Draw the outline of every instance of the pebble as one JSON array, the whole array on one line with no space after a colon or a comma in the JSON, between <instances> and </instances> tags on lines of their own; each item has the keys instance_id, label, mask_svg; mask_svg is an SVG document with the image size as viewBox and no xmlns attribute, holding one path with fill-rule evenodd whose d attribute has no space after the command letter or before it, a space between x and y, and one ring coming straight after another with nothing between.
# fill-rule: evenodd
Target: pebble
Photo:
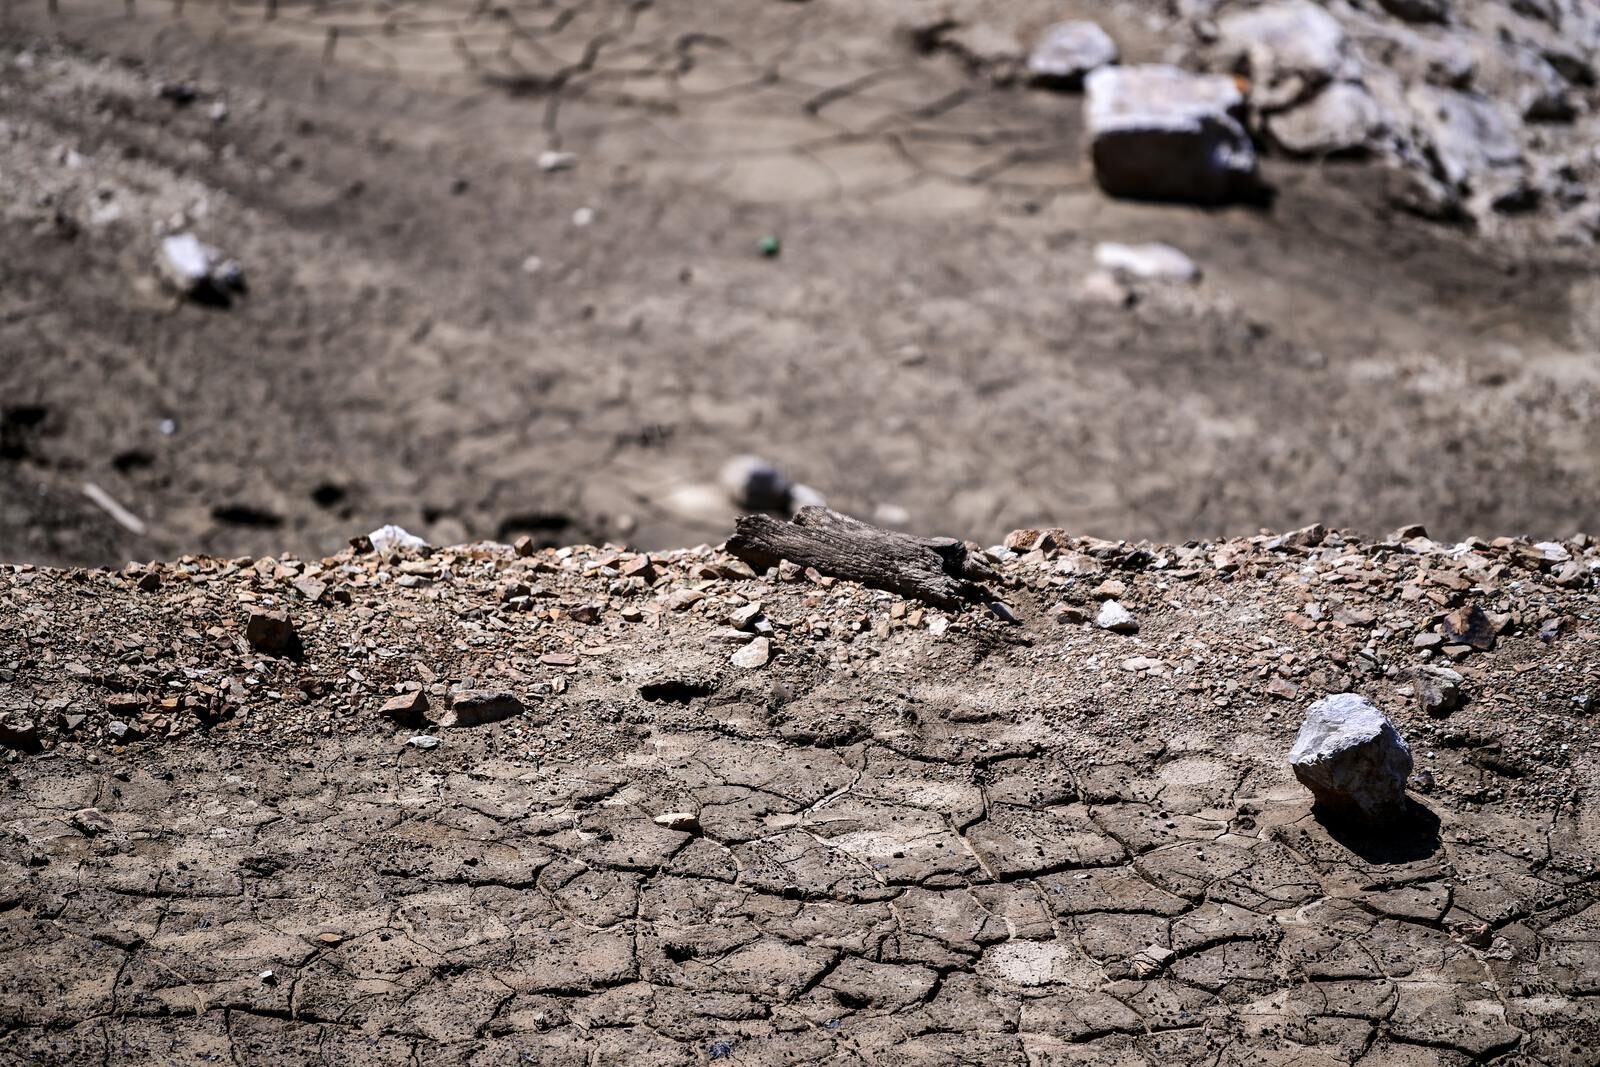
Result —
<instances>
[{"instance_id":1,"label":"pebble","mask_svg":"<svg viewBox=\"0 0 1600 1067\"><path fill-rule=\"evenodd\" d=\"M385 702L379 710L379 714L398 723L410 725L417 725L424 721L429 705L428 699L425 692L419 689L398 695Z\"/></svg>"},{"instance_id":2,"label":"pebble","mask_svg":"<svg viewBox=\"0 0 1600 1067\"><path fill-rule=\"evenodd\" d=\"M568 170L576 166L578 156L571 152L548 150L540 153L537 160L537 164L541 171L548 173Z\"/></svg>"},{"instance_id":3,"label":"pebble","mask_svg":"<svg viewBox=\"0 0 1600 1067\"><path fill-rule=\"evenodd\" d=\"M757 637L732 655L729 662L734 666L744 669L755 669L766 665L770 661L771 651L769 638Z\"/></svg>"},{"instance_id":4,"label":"pebble","mask_svg":"<svg viewBox=\"0 0 1600 1067\"><path fill-rule=\"evenodd\" d=\"M1199 277L1200 271L1191 258L1175 247L1162 243L1126 244L1111 242L1103 242L1095 246L1094 259L1098 266L1119 276L1144 280L1177 281L1192 281Z\"/></svg>"},{"instance_id":5,"label":"pebble","mask_svg":"<svg viewBox=\"0 0 1600 1067\"><path fill-rule=\"evenodd\" d=\"M297 633L286 612L282 610L252 608L248 616L245 631L245 637L252 647L265 654L279 656L291 652L298 643Z\"/></svg>"},{"instance_id":6,"label":"pebble","mask_svg":"<svg viewBox=\"0 0 1600 1067\"><path fill-rule=\"evenodd\" d=\"M701 829L700 820L695 813L682 811L664 813L654 817L653 822L657 825L675 831L687 833L699 833Z\"/></svg>"},{"instance_id":7,"label":"pebble","mask_svg":"<svg viewBox=\"0 0 1600 1067\"><path fill-rule=\"evenodd\" d=\"M450 712L440 724L449 727L467 727L487 724L519 715L525 710L525 705L516 694L502 690L465 689L455 693L452 699Z\"/></svg>"}]
</instances>

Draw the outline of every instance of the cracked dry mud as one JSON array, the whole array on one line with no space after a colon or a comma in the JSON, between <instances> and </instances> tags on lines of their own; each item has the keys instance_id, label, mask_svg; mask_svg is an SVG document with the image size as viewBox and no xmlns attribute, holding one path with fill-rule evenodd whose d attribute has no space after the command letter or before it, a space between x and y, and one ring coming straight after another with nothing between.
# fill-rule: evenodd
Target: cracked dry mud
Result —
<instances>
[{"instance_id":1,"label":"cracked dry mud","mask_svg":"<svg viewBox=\"0 0 1600 1067\"><path fill-rule=\"evenodd\" d=\"M1283 538L1165 548L1023 533L994 562L1022 625L924 610L890 595L785 569L758 576L714 549L638 557L609 548L517 553L489 544L384 559L349 552L324 562L189 559L114 573L0 567L0 660L12 739L27 716L36 742L4 766L0 823L0 1060L10 1063L460 1064L577 1063L1593 1064L1600 1061L1600 826L1593 806L1597 744L1583 709L1599 687L1594 545ZM1329 689L1357 689L1381 705L1413 743L1419 770L1416 822L1364 834L1319 822L1284 761L1305 703ZM419 750L377 708L408 685L428 695L436 720L460 687L516 692L529 710L487 726L420 730L441 744ZM1419 711L1412 680L1447 648L1468 700L1442 720ZM304 645L297 658L262 656L243 637L249 610L285 608ZM728 663L743 638L729 619L769 621L774 659L758 670ZM1076 623L1112 593L1138 617L1136 636ZM1481 651L1452 643L1452 621L1477 607L1497 634ZM686 832L656 822L670 811L696 815ZM112 738L113 714L139 734Z\"/></svg>"}]
</instances>

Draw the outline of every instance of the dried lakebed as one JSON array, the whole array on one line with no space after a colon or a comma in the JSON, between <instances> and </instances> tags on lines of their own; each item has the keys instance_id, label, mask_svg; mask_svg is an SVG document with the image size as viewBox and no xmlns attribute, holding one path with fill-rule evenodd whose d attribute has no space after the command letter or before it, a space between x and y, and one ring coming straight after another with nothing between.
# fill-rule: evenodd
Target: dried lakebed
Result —
<instances>
[{"instance_id":1,"label":"dried lakebed","mask_svg":"<svg viewBox=\"0 0 1600 1067\"><path fill-rule=\"evenodd\" d=\"M712 548L644 557L606 547L529 553L487 544L387 558L353 552L326 561L190 559L115 573L0 567L0 964L0 1061L26 1063L952 1063L1595 1063L1600 1004L1600 824L1594 809L1599 554L1589 541L1436 544L1419 535L1364 544L1319 531L1172 548L1019 533L994 565L1020 627L972 611L952 615L788 567L761 576ZM1414 816L1377 835L1322 824L1285 761L1306 705L1346 689L1374 700L1412 743ZM455 692L510 693L522 709L499 721L445 728ZM1113 599L1138 629L1118 634L1093 622ZM294 641L250 616L285 611ZM764 638L766 662L730 661Z\"/></svg>"}]
</instances>

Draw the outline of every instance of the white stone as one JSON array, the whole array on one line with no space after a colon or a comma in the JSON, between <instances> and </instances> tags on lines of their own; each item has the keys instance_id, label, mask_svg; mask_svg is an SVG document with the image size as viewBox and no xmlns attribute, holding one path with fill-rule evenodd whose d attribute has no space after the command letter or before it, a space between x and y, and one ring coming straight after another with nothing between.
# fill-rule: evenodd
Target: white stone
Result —
<instances>
[{"instance_id":1,"label":"white stone","mask_svg":"<svg viewBox=\"0 0 1600 1067\"><path fill-rule=\"evenodd\" d=\"M694 833L700 831L701 825L697 815L691 812L668 812L654 817L653 821L656 825L679 832Z\"/></svg>"},{"instance_id":2,"label":"white stone","mask_svg":"<svg viewBox=\"0 0 1600 1067\"><path fill-rule=\"evenodd\" d=\"M576 165L577 157L574 153L550 150L541 153L538 158L537 163L541 170L548 173L570 169Z\"/></svg>"},{"instance_id":3,"label":"white stone","mask_svg":"<svg viewBox=\"0 0 1600 1067\"><path fill-rule=\"evenodd\" d=\"M397 550L415 550L427 547L427 542L397 525L389 524L376 529L367 535L374 551L381 555L388 555Z\"/></svg>"},{"instance_id":4,"label":"white stone","mask_svg":"<svg viewBox=\"0 0 1600 1067\"><path fill-rule=\"evenodd\" d=\"M1365 150L1382 126L1381 111L1371 95L1361 85L1341 82L1329 86L1304 105L1271 116L1266 123L1272 137L1285 151L1298 155L1321 156Z\"/></svg>"},{"instance_id":5,"label":"white stone","mask_svg":"<svg viewBox=\"0 0 1600 1067\"><path fill-rule=\"evenodd\" d=\"M1320 806L1334 813L1355 814L1372 820L1405 809L1405 785L1413 766L1412 753L1393 725L1374 704L1358 694L1344 693L1327 696L1311 706L1288 757L1296 778L1312 792Z\"/></svg>"},{"instance_id":6,"label":"white stone","mask_svg":"<svg viewBox=\"0 0 1600 1067\"><path fill-rule=\"evenodd\" d=\"M427 735L418 735L410 738L405 742L406 746L424 750L430 750L437 747L440 743L439 738Z\"/></svg>"},{"instance_id":7,"label":"white stone","mask_svg":"<svg viewBox=\"0 0 1600 1067\"><path fill-rule=\"evenodd\" d=\"M158 264L163 276L174 288L183 293L190 293L207 284L218 255L216 250L204 244L193 233L182 233L165 238L161 244Z\"/></svg>"},{"instance_id":8,"label":"white stone","mask_svg":"<svg viewBox=\"0 0 1600 1067\"><path fill-rule=\"evenodd\" d=\"M1119 54L1115 42L1097 23L1085 20L1069 20L1052 25L1044 31L1028 60L1028 70L1035 80L1051 85L1076 86L1090 71L1118 62Z\"/></svg>"},{"instance_id":9,"label":"white stone","mask_svg":"<svg viewBox=\"0 0 1600 1067\"><path fill-rule=\"evenodd\" d=\"M1234 114L1243 108L1243 96L1232 78L1218 75L1195 75L1167 65L1105 66L1086 76L1086 118L1096 180L1110 195L1141 199L1221 204L1253 192L1256 158L1251 139Z\"/></svg>"},{"instance_id":10,"label":"white stone","mask_svg":"<svg viewBox=\"0 0 1600 1067\"><path fill-rule=\"evenodd\" d=\"M1140 279L1186 281L1196 279L1201 272L1190 258L1176 247L1161 243L1147 243L1134 245L1111 242L1103 242L1095 246L1094 257L1097 265L1118 275Z\"/></svg>"},{"instance_id":11,"label":"white stone","mask_svg":"<svg viewBox=\"0 0 1600 1067\"><path fill-rule=\"evenodd\" d=\"M1138 629L1137 621L1131 612L1114 599L1104 601L1096 619L1096 625L1102 629L1120 633L1135 633Z\"/></svg>"}]
</instances>

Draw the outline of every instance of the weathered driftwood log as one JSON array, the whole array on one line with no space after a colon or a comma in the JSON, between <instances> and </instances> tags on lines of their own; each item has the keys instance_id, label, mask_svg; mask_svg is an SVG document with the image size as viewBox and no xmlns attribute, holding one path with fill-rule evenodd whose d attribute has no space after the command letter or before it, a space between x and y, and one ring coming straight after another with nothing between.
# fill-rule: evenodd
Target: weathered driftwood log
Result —
<instances>
[{"instance_id":1,"label":"weathered driftwood log","mask_svg":"<svg viewBox=\"0 0 1600 1067\"><path fill-rule=\"evenodd\" d=\"M969 555L962 542L951 537L921 538L876 527L820 506L803 507L789 523L761 514L742 515L726 547L731 554L759 570L786 560L829 576L842 578L916 599L951 611L970 603L992 604L998 599L975 580L993 579L993 571Z\"/></svg>"}]
</instances>

